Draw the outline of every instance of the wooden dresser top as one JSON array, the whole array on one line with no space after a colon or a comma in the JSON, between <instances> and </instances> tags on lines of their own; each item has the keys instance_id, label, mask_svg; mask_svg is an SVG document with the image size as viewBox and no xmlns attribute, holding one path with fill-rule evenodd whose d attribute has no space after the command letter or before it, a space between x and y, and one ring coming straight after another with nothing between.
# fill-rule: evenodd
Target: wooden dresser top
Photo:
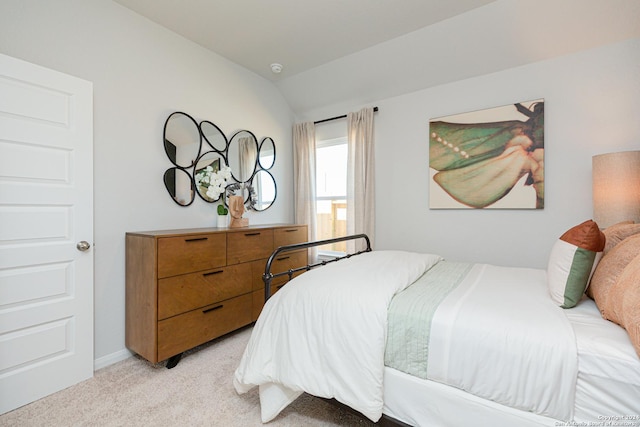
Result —
<instances>
[{"instance_id":1,"label":"wooden dresser top","mask_svg":"<svg viewBox=\"0 0 640 427\"><path fill-rule=\"evenodd\" d=\"M216 233L241 232L251 230L294 227L299 227L304 226L299 224L287 224L284 223L280 224L269 224L251 225L247 227L237 228L219 228L215 227L203 228L194 228L176 229L130 232L125 233L128 235L133 235L151 237L167 237L183 235L191 235Z\"/></svg>"}]
</instances>

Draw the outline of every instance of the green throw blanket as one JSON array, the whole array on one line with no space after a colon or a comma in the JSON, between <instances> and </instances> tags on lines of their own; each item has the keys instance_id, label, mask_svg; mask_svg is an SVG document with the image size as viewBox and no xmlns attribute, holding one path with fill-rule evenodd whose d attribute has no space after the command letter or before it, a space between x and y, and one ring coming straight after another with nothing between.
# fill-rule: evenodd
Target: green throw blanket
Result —
<instances>
[{"instance_id":1,"label":"green throw blanket","mask_svg":"<svg viewBox=\"0 0 640 427\"><path fill-rule=\"evenodd\" d=\"M425 273L413 284L395 296L389 305L388 318L388 331L384 365L427 380L427 365L429 349L429 341L432 318L439 304L446 298L449 293L457 287L472 268L473 264L441 261Z\"/></svg>"}]
</instances>

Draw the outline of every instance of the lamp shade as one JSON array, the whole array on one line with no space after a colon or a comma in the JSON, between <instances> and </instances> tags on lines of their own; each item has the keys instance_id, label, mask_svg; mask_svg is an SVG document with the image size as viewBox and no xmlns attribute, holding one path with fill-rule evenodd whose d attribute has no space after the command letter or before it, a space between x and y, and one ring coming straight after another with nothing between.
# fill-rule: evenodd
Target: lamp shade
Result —
<instances>
[{"instance_id":1,"label":"lamp shade","mask_svg":"<svg viewBox=\"0 0 640 427\"><path fill-rule=\"evenodd\" d=\"M593 156L592 161L593 193L593 208L594 220L602 229L617 223L630 220L640 224L640 151L621 152L604 154Z\"/></svg>"}]
</instances>

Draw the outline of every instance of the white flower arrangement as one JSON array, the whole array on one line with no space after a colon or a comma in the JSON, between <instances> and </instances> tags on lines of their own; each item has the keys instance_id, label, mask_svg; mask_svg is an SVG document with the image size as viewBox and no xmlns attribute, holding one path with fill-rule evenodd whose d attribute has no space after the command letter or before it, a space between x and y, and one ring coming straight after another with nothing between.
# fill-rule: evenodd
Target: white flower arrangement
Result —
<instances>
[{"instance_id":1,"label":"white flower arrangement","mask_svg":"<svg viewBox=\"0 0 640 427\"><path fill-rule=\"evenodd\" d=\"M200 170L195 176L196 185L206 189L206 196L212 200L218 200L221 195L223 194L228 183L231 179L231 170L228 166L224 166L218 171L214 171L213 167L210 165Z\"/></svg>"}]
</instances>

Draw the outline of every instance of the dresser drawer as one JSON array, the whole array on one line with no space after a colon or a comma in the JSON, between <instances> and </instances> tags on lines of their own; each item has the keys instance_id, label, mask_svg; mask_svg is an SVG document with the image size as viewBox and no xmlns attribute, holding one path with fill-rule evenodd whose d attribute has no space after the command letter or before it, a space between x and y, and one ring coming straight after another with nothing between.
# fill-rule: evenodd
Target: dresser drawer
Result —
<instances>
[{"instance_id":1,"label":"dresser drawer","mask_svg":"<svg viewBox=\"0 0 640 427\"><path fill-rule=\"evenodd\" d=\"M234 264L251 261L263 258L268 258L273 250L273 229L259 229L249 230L251 229L238 232L231 232L227 233L227 264Z\"/></svg>"},{"instance_id":2,"label":"dresser drawer","mask_svg":"<svg viewBox=\"0 0 640 427\"><path fill-rule=\"evenodd\" d=\"M281 246L293 244L306 242L308 238L307 233L307 226L293 226L291 227L283 228L279 228L274 230L274 250Z\"/></svg>"},{"instance_id":3,"label":"dresser drawer","mask_svg":"<svg viewBox=\"0 0 640 427\"><path fill-rule=\"evenodd\" d=\"M306 252L297 251L292 253L281 254L273 260L270 272L273 274L282 273L295 268L307 266L307 257ZM272 295L286 284L289 280L289 275L284 275L272 279L271 284L271 295ZM303 270L293 273L292 278L294 278L305 272L307 270ZM264 280L262 288L264 294Z\"/></svg>"},{"instance_id":4,"label":"dresser drawer","mask_svg":"<svg viewBox=\"0 0 640 427\"><path fill-rule=\"evenodd\" d=\"M239 295L251 292L251 264L239 264L237 265L161 279L158 282L158 319L163 319Z\"/></svg>"},{"instance_id":5,"label":"dresser drawer","mask_svg":"<svg viewBox=\"0 0 640 427\"><path fill-rule=\"evenodd\" d=\"M253 307L252 321L257 320L264 304L264 285L263 276L267 259L251 262L252 271ZM305 250L281 254L273 260L270 271L273 274L287 271L291 269L307 265L307 257ZM271 284L271 296L285 285L289 280L288 275L285 275L272 279ZM293 274L293 278L305 272L307 270L302 270Z\"/></svg>"},{"instance_id":6,"label":"dresser drawer","mask_svg":"<svg viewBox=\"0 0 640 427\"><path fill-rule=\"evenodd\" d=\"M264 289L264 285L263 276L267 260L266 258L251 262L252 276L252 289L255 290L260 289Z\"/></svg>"},{"instance_id":7,"label":"dresser drawer","mask_svg":"<svg viewBox=\"0 0 640 427\"><path fill-rule=\"evenodd\" d=\"M252 292L252 321L256 321L260 314L264 304L264 290L257 290Z\"/></svg>"},{"instance_id":8,"label":"dresser drawer","mask_svg":"<svg viewBox=\"0 0 640 427\"><path fill-rule=\"evenodd\" d=\"M307 257L306 250L290 252L280 254L272 261L270 272L274 274L287 271L294 268L306 266L307 264ZM268 258L251 262L252 274L252 290L264 289L264 282L263 277ZM282 276L272 280L272 285L277 284L282 284L288 281L288 276ZM294 274L294 277L304 272L303 270Z\"/></svg>"},{"instance_id":9,"label":"dresser drawer","mask_svg":"<svg viewBox=\"0 0 640 427\"><path fill-rule=\"evenodd\" d=\"M158 350L157 359L161 361L239 328L251 323L252 311L252 295L250 293L182 314L158 322Z\"/></svg>"},{"instance_id":10,"label":"dresser drawer","mask_svg":"<svg viewBox=\"0 0 640 427\"><path fill-rule=\"evenodd\" d=\"M212 233L210 234L186 235L175 237L159 238L157 247L158 255L158 278L163 278L196 271L211 269L217 267L224 266L226 261L226 237L224 233Z\"/></svg>"},{"instance_id":11,"label":"dresser drawer","mask_svg":"<svg viewBox=\"0 0 640 427\"><path fill-rule=\"evenodd\" d=\"M256 321L258 318L261 312L265 302L264 288L257 290L255 290L251 293L252 297L252 321ZM272 296L278 291L287 283L287 278L277 283L272 283L270 296Z\"/></svg>"},{"instance_id":12,"label":"dresser drawer","mask_svg":"<svg viewBox=\"0 0 640 427\"><path fill-rule=\"evenodd\" d=\"M307 265L307 256L306 249L302 251L288 252L279 254L274 259L272 263L270 271L274 274L287 271L294 268L303 267ZM303 273L305 270L295 273L293 277ZM288 281L288 276L284 276Z\"/></svg>"}]
</instances>

